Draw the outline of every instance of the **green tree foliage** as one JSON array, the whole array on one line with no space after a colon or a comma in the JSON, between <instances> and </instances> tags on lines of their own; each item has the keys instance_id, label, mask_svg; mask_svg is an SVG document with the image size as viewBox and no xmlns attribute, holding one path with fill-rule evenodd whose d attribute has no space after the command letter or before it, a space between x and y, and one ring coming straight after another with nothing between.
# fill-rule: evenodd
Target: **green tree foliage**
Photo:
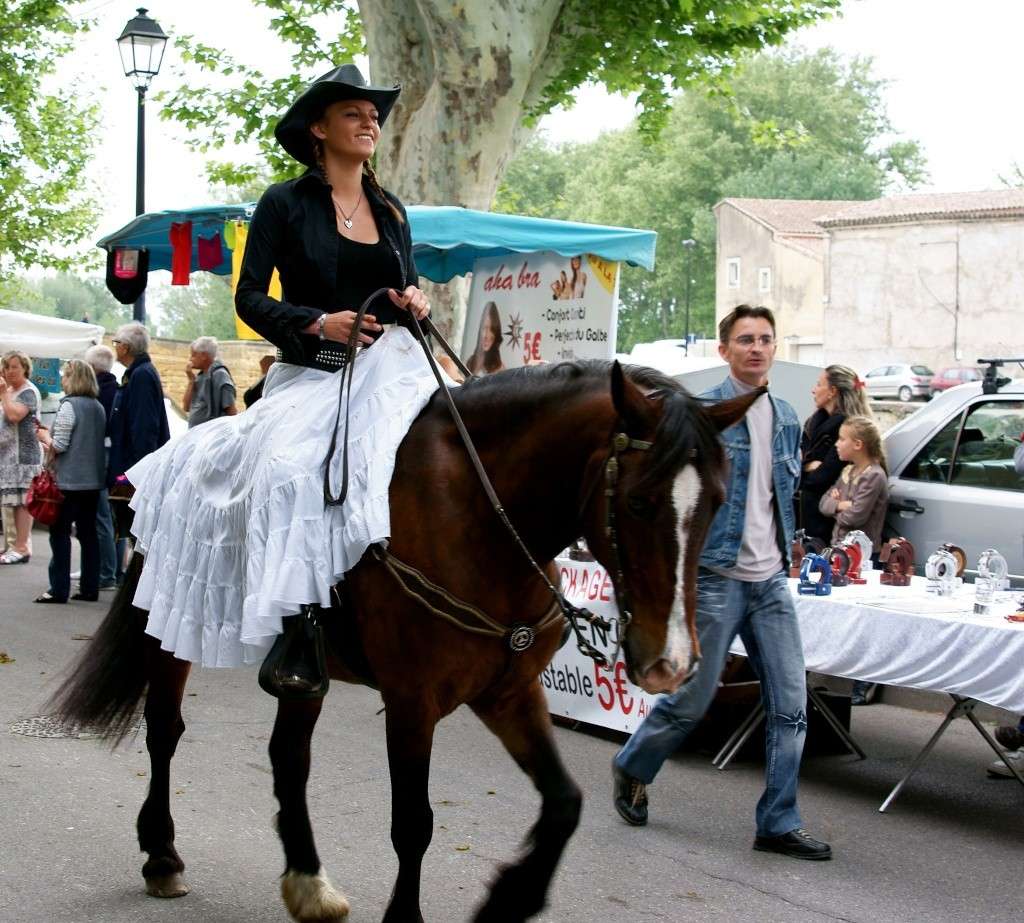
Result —
<instances>
[{"instance_id":1,"label":"green tree foliage","mask_svg":"<svg viewBox=\"0 0 1024 923\"><path fill-rule=\"evenodd\" d=\"M234 306L229 277L205 273L193 274L190 285L171 288L161 301L158 326L160 336L191 341L201 335L213 336L221 340L237 339Z\"/></svg>"},{"instance_id":2,"label":"green tree foliage","mask_svg":"<svg viewBox=\"0 0 1024 923\"><path fill-rule=\"evenodd\" d=\"M69 84L51 92L43 92L43 83L71 47L74 36L88 27L85 21L69 12L73 4L46 0L3 0L0 4L0 272L33 264L64 269L76 260L73 250L95 226L99 210L87 191L84 172L89 162L97 119L97 106L83 98L81 86Z\"/></svg>"},{"instance_id":3,"label":"green tree foliage","mask_svg":"<svg viewBox=\"0 0 1024 923\"><path fill-rule=\"evenodd\" d=\"M722 197L733 196L821 199L871 199L897 188L914 186L925 178L923 155L915 141L894 140L884 101L884 82L872 77L869 60L845 61L828 49L812 53L793 51L760 54L749 61L723 87L711 93L692 91L676 98L664 130L655 141L646 143L639 125L603 135L591 144L555 148L536 140L511 162L495 203L496 210L658 230L658 262L654 273L624 266L620 288L619 348L626 351L637 341L682 336L686 284L683 239L696 240L691 256L691 331L713 336L715 284L715 223L711 209Z\"/></svg>"},{"instance_id":4,"label":"green tree foliage","mask_svg":"<svg viewBox=\"0 0 1024 923\"><path fill-rule=\"evenodd\" d=\"M519 42L535 35L543 39L533 55L538 71L532 78L541 89L528 95L522 116L531 123L558 105L570 105L575 89L585 82L600 82L614 92L639 91L640 130L652 136L663 126L669 110L670 92L700 78L713 81L729 71L740 53L780 44L789 33L835 12L842 0L637 0L625 6L618 0L563 0L549 35L540 33L531 19L547 15L551 4L527 3L506 12ZM357 3L352 0L253 0L254 5L273 11L271 27L289 49L292 67L287 77L270 79L260 68L238 61L186 34L175 41L186 66L180 88L156 97L165 104L160 116L180 122L192 133L192 146L203 152L256 141L263 164L222 162L208 168L211 180L231 185L249 182L264 168L277 180L294 176L300 168L275 144L272 131L280 115L308 82L325 70L325 62L344 62L374 49L367 43ZM418 53L421 40L444 42L443 19L467 19L456 3L448 9L432 4L423 13L424 35L408 38L414 52L399 63L389 64L398 77L418 90L426 88L437 63L429 54ZM504 56L505 48L490 48L492 54ZM314 24L332 24L321 31Z\"/></svg>"}]
</instances>

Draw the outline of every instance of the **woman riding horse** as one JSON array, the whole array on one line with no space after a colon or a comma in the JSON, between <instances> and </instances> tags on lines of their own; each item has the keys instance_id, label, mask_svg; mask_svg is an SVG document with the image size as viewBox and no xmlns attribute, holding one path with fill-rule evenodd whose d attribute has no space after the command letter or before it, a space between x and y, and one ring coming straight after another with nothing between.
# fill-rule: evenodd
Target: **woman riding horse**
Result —
<instances>
[{"instance_id":1,"label":"woman riding horse","mask_svg":"<svg viewBox=\"0 0 1024 923\"><path fill-rule=\"evenodd\" d=\"M346 63L317 80L297 98L274 132L284 149L309 168L299 178L269 187L252 216L236 297L238 313L246 323L278 347L279 358L266 377L263 400L243 415L216 420L132 467L137 548L146 558L134 604L149 612L147 631L179 658L221 667L254 660L265 654L286 620L298 629L298 612L331 605L331 589L374 542L385 541L391 533L387 493L399 441L437 386L418 344L401 323L427 315L430 306L418 286L408 224L401 202L380 187L369 161L400 89L368 86L356 66ZM353 338L363 347L352 369L347 452L351 475L343 505L325 505L320 467L332 441L339 400L338 376ZM272 694L322 695L328 686L298 631L291 633L287 663L260 675ZM365 316L356 331L357 309L372 292L388 287L390 298ZM280 272L283 301L266 294L275 268ZM343 479L332 469L331 483Z\"/></svg>"},{"instance_id":2,"label":"woman riding horse","mask_svg":"<svg viewBox=\"0 0 1024 923\"><path fill-rule=\"evenodd\" d=\"M434 730L440 719L467 703L529 775L542 798L540 814L519 860L502 869L475 917L477 923L523 922L541 910L563 851L578 822L583 797L559 760L539 675L562 641L563 616L582 619L555 590L554 556L581 535L613 581L620 614L611 634L621 645L630 678L649 692L671 692L688 676L698 656L694 631L696 566L704 535L721 498L724 452L716 433L737 421L760 392L706 409L665 375L606 363L572 363L504 372L454 388L454 401L500 503L496 511L435 383L407 329L389 329L350 366L349 473L345 505L331 505L343 462L323 461L338 429L337 341L370 341L398 313L378 314L356 331L352 307L382 284L392 284L391 305L424 315L401 206L362 171L396 92L365 87L354 68L343 67L317 82L294 105L276 131L285 148L312 166L303 178L268 189L254 216L237 306L244 319L279 345L284 359L270 370L262 400L243 414L210 422L148 457L128 473L136 485L138 552L111 609L54 699L57 716L117 740L132 728L143 696L152 781L137 822L147 892L162 898L187 894L170 811L170 764L184 729L181 704L192 661L229 666L265 653L287 619L306 605L345 604L322 623L329 641L330 678L375 684L384 700L392 791L391 834L400 869L384 918L387 923L422 923L419 877L433 827L427 782ZM289 913L301 923L341 923L349 903L327 880L315 845L306 797L311 739L323 703L320 696L281 695L269 749L286 867L280 886ZM285 302L264 295L274 265L281 271ZM287 691L319 692L317 678L298 674Z\"/></svg>"}]
</instances>

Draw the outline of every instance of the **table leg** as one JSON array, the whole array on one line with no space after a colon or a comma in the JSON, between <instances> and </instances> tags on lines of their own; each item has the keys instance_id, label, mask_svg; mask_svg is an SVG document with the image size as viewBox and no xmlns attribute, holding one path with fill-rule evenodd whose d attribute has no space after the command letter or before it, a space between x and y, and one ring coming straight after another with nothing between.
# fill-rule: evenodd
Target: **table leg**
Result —
<instances>
[{"instance_id":1,"label":"table leg","mask_svg":"<svg viewBox=\"0 0 1024 923\"><path fill-rule=\"evenodd\" d=\"M814 705L850 751L858 756L861 760L866 759L866 754L847 730L842 725L832 712L828 705L812 687L808 686L808 695Z\"/></svg>"},{"instance_id":2,"label":"table leg","mask_svg":"<svg viewBox=\"0 0 1024 923\"><path fill-rule=\"evenodd\" d=\"M923 762L951 722L956 718L969 713L976 703L971 700L953 696L954 704L947 714L938 728L919 753L906 773L899 781L879 808L879 812L885 812L889 806L896 798L904 785ZM966 707L970 702L970 709Z\"/></svg>"},{"instance_id":3,"label":"table leg","mask_svg":"<svg viewBox=\"0 0 1024 923\"><path fill-rule=\"evenodd\" d=\"M743 722L730 737L713 759L712 763L720 770L724 770L739 750L746 742L764 717L765 713L763 703L759 702L752 710Z\"/></svg>"},{"instance_id":4,"label":"table leg","mask_svg":"<svg viewBox=\"0 0 1024 923\"><path fill-rule=\"evenodd\" d=\"M1011 762L1007 760L1004 752L973 713L974 707L977 703L976 700L970 700L970 705L965 708L964 714L970 721L1000 759L1004 762L1018 782L1024 785L1024 778L1019 771ZM960 697L954 695L953 698L958 701Z\"/></svg>"}]
</instances>

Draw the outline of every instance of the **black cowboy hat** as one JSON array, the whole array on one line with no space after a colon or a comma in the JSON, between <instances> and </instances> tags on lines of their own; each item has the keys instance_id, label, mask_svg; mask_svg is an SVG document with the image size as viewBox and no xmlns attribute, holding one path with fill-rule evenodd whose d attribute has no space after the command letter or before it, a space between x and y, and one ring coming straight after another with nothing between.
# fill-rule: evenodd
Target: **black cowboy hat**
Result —
<instances>
[{"instance_id":1,"label":"black cowboy hat","mask_svg":"<svg viewBox=\"0 0 1024 923\"><path fill-rule=\"evenodd\" d=\"M400 86L386 88L368 85L358 67L353 64L343 64L317 79L294 102L275 127L275 136L283 148L298 161L308 166L315 166L314 150L310 139L309 126L321 116L328 105L335 101L357 99L370 101L377 107L379 124L383 125L400 92Z\"/></svg>"}]
</instances>

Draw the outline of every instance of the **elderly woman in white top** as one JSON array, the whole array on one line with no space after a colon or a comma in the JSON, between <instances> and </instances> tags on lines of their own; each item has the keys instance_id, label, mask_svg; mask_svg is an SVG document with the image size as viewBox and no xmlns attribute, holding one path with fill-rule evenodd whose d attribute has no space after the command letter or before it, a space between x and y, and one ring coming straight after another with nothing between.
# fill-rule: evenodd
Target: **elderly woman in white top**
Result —
<instances>
[{"instance_id":1,"label":"elderly woman in white top","mask_svg":"<svg viewBox=\"0 0 1024 923\"><path fill-rule=\"evenodd\" d=\"M106 414L97 398L98 386L92 366L79 358L66 362L62 372L63 397L54 421L52 434L44 426L39 429L38 438L54 457L57 484L64 496L58 518L50 527L51 560L49 570L50 589L35 599L35 603L67 603L70 593L71 549L71 528L73 523L81 548L81 570L80 591L69 598L76 600L96 601L98 597L99 573L99 549L96 528L97 501L105 482L106 466L105 450Z\"/></svg>"},{"instance_id":2,"label":"elderly woman in white top","mask_svg":"<svg viewBox=\"0 0 1024 923\"><path fill-rule=\"evenodd\" d=\"M27 492L33 478L41 469L41 452L35 437L36 420L39 407L39 394L29 379L32 367L28 356L17 350L5 353L0 361L0 506L13 509L16 531L15 541L0 557L0 564L7 565L27 563L30 558L29 546L32 518L24 506Z\"/></svg>"}]
</instances>

